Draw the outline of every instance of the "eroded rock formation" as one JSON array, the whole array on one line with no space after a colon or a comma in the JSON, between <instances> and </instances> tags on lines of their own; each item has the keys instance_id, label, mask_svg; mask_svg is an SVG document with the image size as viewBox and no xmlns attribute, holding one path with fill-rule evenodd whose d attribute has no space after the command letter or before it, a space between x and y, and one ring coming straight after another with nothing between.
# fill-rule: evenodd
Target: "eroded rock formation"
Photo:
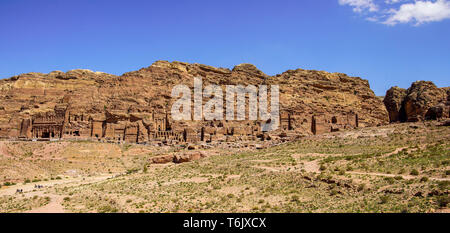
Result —
<instances>
[{"instance_id":1,"label":"eroded rock formation","mask_svg":"<svg viewBox=\"0 0 450 233\"><path fill-rule=\"evenodd\" d=\"M64 73L57 70L48 74L34 73L23 74L8 79L0 80L0 137L9 138L40 139L44 138L91 139L114 142L160 143L177 142L225 142L281 139L293 135L305 135L336 131L348 128L374 126L388 123L388 114L382 102L374 94L366 80L339 73L298 69L290 70L275 76L268 76L251 64L241 64L232 69L211 67L206 65L177 62L157 61L149 67L118 76L86 70L75 70ZM221 85L225 91L225 85L280 85L280 130L267 134L261 132L261 121L174 121L170 114L170 108L175 100L171 98L171 88L178 84L184 84L193 88L193 77L202 77L204 86L211 84Z\"/></svg>"},{"instance_id":2,"label":"eroded rock formation","mask_svg":"<svg viewBox=\"0 0 450 233\"><path fill-rule=\"evenodd\" d=\"M439 88L433 83L429 81L417 81L412 84L411 87L406 90L398 87L393 87L387 91L384 102L389 113L390 121L393 122L399 122L412 121L410 122L425 120L434 120L449 117L450 105L449 88Z\"/></svg>"},{"instance_id":3,"label":"eroded rock formation","mask_svg":"<svg viewBox=\"0 0 450 233\"><path fill-rule=\"evenodd\" d=\"M402 122L406 121L406 117L405 110L403 106L403 102L405 98L407 95L407 90L396 86L391 88L387 91L387 92L383 101L389 114L390 122Z\"/></svg>"}]
</instances>

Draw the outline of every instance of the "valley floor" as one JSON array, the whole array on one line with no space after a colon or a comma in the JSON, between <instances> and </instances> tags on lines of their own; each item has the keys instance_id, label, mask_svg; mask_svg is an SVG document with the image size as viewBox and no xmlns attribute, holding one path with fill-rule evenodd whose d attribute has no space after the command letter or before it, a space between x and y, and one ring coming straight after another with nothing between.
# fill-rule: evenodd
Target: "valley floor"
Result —
<instances>
[{"instance_id":1,"label":"valley floor","mask_svg":"<svg viewBox=\"0 0 450 233\"><path fill-rule=\"evenodd\" d=\"M211 149L204 152L210 156L200 160L179 164L148 164L149 158L169 152L174 148L152 148L141 145L123 145L87 142L0 142L0 212L353 212L449 212L450 154L450 127L438 126L437 122L418 123L393 124L386 126L354 130L307 137L295 142L291 142L265 149L252 151ZM21 188L24 193L15 193ZM38 189L36 185L44 186Z\"/></svg>"}]
</instances>

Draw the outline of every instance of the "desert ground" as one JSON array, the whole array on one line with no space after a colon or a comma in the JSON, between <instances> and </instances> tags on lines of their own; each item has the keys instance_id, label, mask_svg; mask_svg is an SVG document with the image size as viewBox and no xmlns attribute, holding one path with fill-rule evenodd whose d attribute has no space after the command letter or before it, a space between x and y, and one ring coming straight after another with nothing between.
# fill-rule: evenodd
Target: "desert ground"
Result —
<instances>
[{"instance_id":1,"label":"desert ground","mask_svg":"<svg viewBox=\"0 0 450 233\"><path fill-rule=\"evenodd\" d=\"M449 212L450 152L450 128L436 121L393 124L384 126L336 132L304 137L297 140L261 149L196 149L207 155L204 159L183 163L151 164L151 158L184 149L172 147L156 147L134 144L117 144L86 141L26 142L0 141L0 212L104 212L257 212L280 212L284 213L311 212L348 212L355 213L405 212L438 213Z\"/></svg>"}]
</instances>

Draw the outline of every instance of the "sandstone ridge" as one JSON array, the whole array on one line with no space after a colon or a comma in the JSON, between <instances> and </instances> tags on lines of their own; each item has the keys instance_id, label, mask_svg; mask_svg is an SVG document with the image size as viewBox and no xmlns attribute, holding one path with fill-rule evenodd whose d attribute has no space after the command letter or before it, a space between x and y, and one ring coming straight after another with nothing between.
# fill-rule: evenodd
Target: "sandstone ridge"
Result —
<instances>
[{"instance_id":1,"label":"sandstone ridge","mask_svg":"<svg viewBox=\"0 0 450 233\"><path fill-rule=\"evenodd\" d=\"M47 74L37 73L22 74L8 79L0 80L0 137L12 139L90 139L115 142L150 143L205 143L265 140L280 140L294 136L318 134L352 128L382 125L389 122L389 117L383 102L374 95L367 80L338 73L300 69L287 71L274 76L269 76L250 64L239 64L232 69L180 62L157 61L150 66L118 76L105 73L79 69L66 72L56 71ZM280 85L280 129L268 134L262 133L260 127L261 121L173 121L170 112L170 107L175 100L171 98L171 88L178 84L185 84L192 87L194 77L202 77L204 86L214 84L222 86L229 85Z\"/></svg>"}]
</instances>

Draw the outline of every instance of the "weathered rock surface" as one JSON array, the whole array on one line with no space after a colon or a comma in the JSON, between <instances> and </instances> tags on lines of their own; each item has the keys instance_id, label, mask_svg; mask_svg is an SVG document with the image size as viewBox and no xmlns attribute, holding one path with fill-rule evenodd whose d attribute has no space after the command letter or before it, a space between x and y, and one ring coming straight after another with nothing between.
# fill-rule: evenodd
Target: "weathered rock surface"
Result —
<instances>
[{"instance_id":1,"label":"weathered rock surface","mask_svg":"<svg viewBox=\"0 0 450 233\"><path fill-rule=\"evenodd\" d=\"M193 161L198 160L202 158L206 157L206 154L201 152L183 152L185 153L178 154L174 156L174 163L181 163Z\"/></svg>"},{"instance_id":2,"label":"weathered rock surface","mask_svg":"<svg viewBox=\"0 0 450 233\"><path fill-rule=\"evenodd\" d=\"M206 157L206 153L205 153L201 151L190 151L188 152L181 152L154 157L149 160L150 164L164 164L172 162L175 163L182 163L189 162L201 159Z\"/></svg>"},{"instance_id":3,"label":"weathered rock surface","mask_svg":"<svg viewBox=\"0 0 450 233\"><path fill-rule=\"evenodd\" d=\"M391 123L392 122L396 122L430 120L449 117L449 111L450 105L448 88L439 88L433 83L429 81L417 81L412 84L408 90L396 87L394 87L388 90L385 97L384 102L389 113Z\"/></svg>"},{"instance_id":4,"label":"weathered rock surface","mask_svg":"<svg viewBox=\"0 0 450 233\"><path fill-rule=\"evenodd\" d=\"M163 164L171 162L173 162L174 156L172 155L162 155L164 156L159 156L152 158L151 158L149 162L152 164Z\"/></svg>"},{"instance_id":5,"label":"weathered rock surface","mask_svg":"<svg viewBox=\"0 0 450 233\"><path fill-rule=\"evenodd\" d=\"M419 81L413 83L411 87L408 90L408 94L405 98L404 103L406 116L408 121L413 121L424 120L427 113L429 109L443 101L447 99L445 90L440 88L436 87L434 83L427 81Z\"/></svg>"},{"instance_id":6,"label":"weathered rock surface","mask_svg":"<svg viewBox=\"0 0 450 233\"><path fill-rule=\"evenodd\" d=\"M345 128L344 124L350 127L360 127L375 126L388 123L388 114L381 100L376 97L374 93L370 88L368 81L357 77L350 77L341 73L330 73L322 71L308 70L296 69L298 70L290 70L283 73L267 79L267 83L280 85L280 102L284 110L291 113L291 126L305 130L310 127L312 120L312 116L316 116L316 130L328 132L335 130Z\"/></svg>"},{"instance_id":7,"label":"weathered rock surface","mask_svg":"<svg viewBox=\"0 0 450 233\"><path fill-rule=\"evenodd\" d=\"M390 122L403 122L407 119L405 119L406 114L405 114L403 106L403 102L407 94L407 90L396 86L391 88L390 88L387 92L383 101L389 114Z\"/></svg>"},{"instance_id":8,"label":"weathered rock surface","mask_svg":"<svg viewBox=\"0 0 450 233\"><path fill-rule=\"evenodd\" d=\"M268 76L251 64L236 65L233 69L211 67L206 65L177 62L158 61L148 67L118 76L86 70L75 70L67 72L55 71L48 74L34 73L23 74L7 79L0 80L0 138L34 138L47 137L76 138L91 138L109 141L147 142L154 139L190 142L201 141L220 141L229 142L243 140L270 139L293 134L298 135L319 134L348 128L374 126L389 123L388 114L381 100L376 97L371 89L367 80L348 76L344 74L310 70L290 70L275 76ZM173 121L170 114L170 109L175 99L170 98L172 87L178 84L184 84L193 88L193 77L202 77L204 87L209 84L226 85L280 85L280 130L269 136L260 133L259 122L246 121L242 122L225 121Z\"/></svg>"}]
</instances>

